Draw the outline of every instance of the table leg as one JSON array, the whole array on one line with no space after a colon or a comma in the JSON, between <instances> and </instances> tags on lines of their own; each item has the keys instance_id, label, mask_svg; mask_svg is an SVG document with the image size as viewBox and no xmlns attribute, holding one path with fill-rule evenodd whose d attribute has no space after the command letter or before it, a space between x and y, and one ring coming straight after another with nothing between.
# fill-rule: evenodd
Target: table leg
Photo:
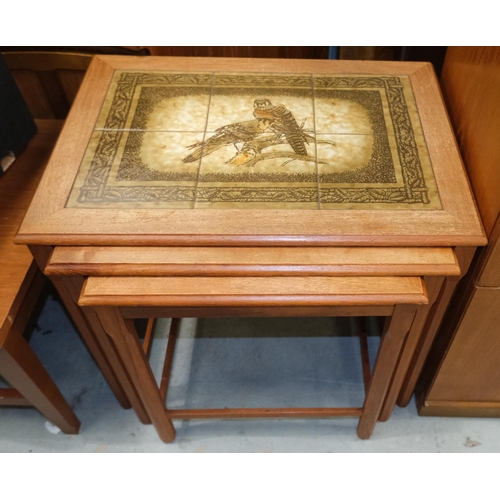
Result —
<instances>
[{"instance_id":1,"label":"table leg","mask_svg":"<svg viewBox=\"0 0 500 500\"><path fill-rule=\"evenodd\" d=\"M102 328L98 319L92 311L87 311L79 307L77 303L84 277L72 276L50 276L51 280L77 329L118 401L123 408L133 407L140 421L145 424L152 423L135 389L129 379L124 368L121 363L113 345L105 334L97 335ZM31 251L39 267L43 270L49 259L52 251L51 247L30 246Z\"/></svg>"},{"instance_id":2,"label":"table leg","mask_svg":"<svg viewBox=\"0 0 500 500\"><path fill-rule=\"evenodd\" d=\"M79 434L80 422L52 379L38 358L24 338L20 333L11 337L0 350L0 374L14 387L38 410L51 422L56 425L66 434Z\"/></svg>"},{"instance_id":3,"label":"table leg","mask_svg":"<svg viewBox=\"0 0 500 500\"><path fill-rule=\"evenodd\" d=\"M65 286L70 295L73 302L79 310L83 314L91 329L97 342L100 346L109 364L137 415L140 421L144 424L150 424L151 421L138 393L130 379L113 343L104 332L102 325L94 311L87 309L80 308L76 303L79 297L83 284L84 278L79 275L74 277L54 277L54 284L62 282L62 286Z\"/></svg>"},{"instance_id":4,"label":"table leg","mask_svg":"<svg viewBox=\"0 0 500 500\"><path fill-rule=\"evenodd\" d=\"M446 311L460 279L467 273L475 253L477 247L464 247L455 249L461 272L460 276L446 277L438 297L428 316L419 342L407 373L400 393L397 399L397 405L404 407L408 405L414 392L419 377L428 354L436 336Z\"/></svg>"},{"instance_id":5,"label":"table leg","mask_svg":"<svg viewBox=\"0 0 500 500\"><path fill-rule=\"evenodd\" d=\"M171 420L167 417L161 394L138 337L132 320L124 319L119 309L112 307L96 307L94 309L105 331L113 340L119 355L126 366L133 383L141 395L146 410L161 439L165 442L172 442L175 437L175 430Z\"/></svg>"},{"instance_id":6,"label":"table leg","mask_svg":"<svg viewBox=\"0 0 500 500\"><path fill-rule=\"evenodd\" d=\"M394 369L397 364L406 337L414 320L418 306L414 305L400 305L395 306L394 311L387 329L383 335L377 355L373 372L363 407L363 412L360 418L357 431L358 435L361 439L368 439L372 434L376 424L390 384Z\"/></svg>"},{"instance_id":7,"label":"table leg","mask_svg":"<svg viewBox=\"0 0 500 500\"><path fill-rule=\"evenodd\" d=\"M438 296L444 282L444 278L440 277L427 277L425 281L429 299L429 303L419 307L409 333L403 347L403 350L392 380L379 417L379 421L387 421L390 417L395 406L405 378L407 374L419 340L429 313Z\"/></svg>"}]
</instances>

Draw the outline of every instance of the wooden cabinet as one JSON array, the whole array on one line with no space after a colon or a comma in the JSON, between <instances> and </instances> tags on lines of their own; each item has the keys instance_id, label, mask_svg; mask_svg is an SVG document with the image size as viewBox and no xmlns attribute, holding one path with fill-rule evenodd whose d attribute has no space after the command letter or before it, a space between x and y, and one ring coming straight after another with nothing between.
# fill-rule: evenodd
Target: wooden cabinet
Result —
<instances>
[{"instance_id":1,"label":"wooden cabinet","mask_svg":"<svg viewBox=\"0 0 500 500\"><path fill-rule=\"evenodd\" d=\"M423 415L488 416L500 416L500 195L500 143L498 139L500 132L500 47L455 47L449 49L443 70L441 85L450 116L489 239L488 246L479 250L469 272L458 289L441 328L440 334L430 354L417 390L419 411Z\"/></svg>"}]
</instances>

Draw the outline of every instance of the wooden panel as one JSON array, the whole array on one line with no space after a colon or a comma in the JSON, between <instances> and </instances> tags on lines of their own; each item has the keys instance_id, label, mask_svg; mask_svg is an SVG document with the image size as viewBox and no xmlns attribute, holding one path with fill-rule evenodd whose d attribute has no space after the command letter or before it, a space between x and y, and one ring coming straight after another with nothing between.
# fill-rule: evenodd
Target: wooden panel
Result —
<instances>
[{"instance_id":1,"label":"wooden panel","mask_svg":"<svg viewBox=\"0 0 500 500\"><path fill-rule=\"evenodd\" d=\"M0 267L0 333L4 327L8 328L12 320L10 313L33 258L28 249L14 244L14 237L37 186L53 146L61 128L61 122L53 120L49 121L37 120L38 132L32 140L25 151L2 177L0 181L0 253L2 257L2 263Z\"/></svg>"},{"instance_id":2,"label":"wooden panel","mask_svg":"<svg viewBox=\"0 0 500 500\"><path fill-rule=\"evenodd\" d=\"M41 119L65 119L93 56L89 54L50 52L18 52L14 51L2 53L33 117Z\"/></svg>"},{"instance_id":3,"label":"wooden panel","mask_svg":"<svg viewBox=\"0 0 500 500\"><path fill-rule=\"evenodd\" d=\"M441 78L441 85L446 104L469 175L486 231L489 235L500 210L500 177L499 173L500 163L500 97L500 47L449 47Z\"/></svg>"},{"instance_id":4,"label":"wooden panel","mask_svg":"<svg viewBox=\"0 0 500 500\"><path fill-rule=\"evenodd\" d=\"M329 47L311 46L275 47L257 46L246 47L238 46L232 47L226 46L200 47L165 46L144 46L143 48L149 49L151 55L156 56L212 57L231 57L274 58L327 59Z\"/></svg>"},{"instance_id":5,"label":"wooden panel","mask_svg":"<svg viewBox=\"0 0 500 500\"><path fill-rule=\"evenodd\" d=\"M460 271L453 250L448 248L327 248L323 247L307 248L288 248L280 247L262 248L172 247L168 248L152 247L141 248L133 247L57 247L54 251L45 272L50 275L63 275L78 274L94 276L169 276L225 276L320 275L324 276L333 275L419 276L442 275L458 275Z\"/></svg>"},{"instance_id":6,"label":"wooden panel","mask_svg":"<svg viewBox=\"0 0 500 500\"><path fill-rule=\"evenodd\" d=\"M186 409L166 410L167 417L174 419L198 419L221 418L320 418L343 417L358 417L362 415L363 408L226 408L220 409Z\"/></svg>"},{"instance_id":7,"label":"wooden panel","mask_svg":"<svg viewBox=\"0 0 500 500\"><path fill-rule=\"evenodd\" d=\"M17 70L12 72L13 77L29 109L32 116L41 119L52 119L56 118L50 102L40 79L34 71L26 70Z\"/></svg>"},{"instance_id":8,"label":"wooden panel","mask_svg":"<svg viewBox=\"0 0 500 500\"><path fill-rule=\"evenodd\" d=\"M498 194L500 187L500 146L497 138L500 132L500 47L450 47L447 54L441 80L444 97L490 242L487 248L480 251L474 265L474 269L460 285L433 347L418 386L420 414L431 415L486 416L498 415L498 402L500 398L500 380L498 369L500 358L498 325L499 321L500 288L481 288L485 286L500 286L500 225L499 221L500 201ZM480 287L474 287L474 280Z\"/></svg>"},{"instance_id":9,"label":"wooden panel","mask_svg":"<svg viewBox=\"0 0 500 500\"><path fill-rule=\"evenodd\" d=\"M427 298L424 285L420 278L412 277L403 278L389 277L380 278L372 277L311 277L303 278L299 277L221 278L133 278L123 277L103 278L87 278L78 304L85 306L110 305L117 306L169 306L192 307L215 306L222 307L255 306L328 306L391 305L399 303L414 304L427 303Z\"/></svg>"},{"instance_id":10,"label":"wooden panel","mask_svg":"<svg viewBox=\"0 0 500 500\"><path fill-rule=\"evenodd\" d=\"M85 72L87 69L93 56L89 54L53 52L14 52L4 52L3 56L11 70L23 70L28 68L33 71L56 71L62 69Z\"/></svg>"},{"instance_id":11,"label":"wooden panel","mask_svg":"<svg viewBox=\"0 0 500 500\"><path fill-rule=\"evenodd\" d=\"M476 287L473 291L471 300L465 313L457 329L451 345L443 360L436 377L425 399L432 401L472 401L477 402L500 401L500 372L498 368L500 364L500 349L496 348L500 341L500 289Z\"/></svg>"},{"instance_id":12,"label":"wooden panel","mask_svg":"<svg viewBox=\"0 0 500 500\"><path fill-rule=\"evenodd\" d=\"M13 389L0 389L0 406L31 406L31 403L22 396L17 390Z\"/></svg>"},{"instance_id":13,"label":"wooden panel","mask_svg":"<svg viewBox=\"0 0 500 500\"><path fill-rule=\"evenodd\" d=\"M125 318L195 318L218 317L334 317L343 316L347 317L352 316L391 316L395 306L345 306L339 307L317 306L300 306L296 307L203 307L125 307L120 309Z\"/></svg>"},{"instance_id":14,"label":"wooden panel","mask_svg":"<svg viewBox=\"0 0 500 500\"><path fill-rule=\"evenodd\" d=\"M496 221L492 230L489 236L490 241L487 247L478 250L478 260L476 264L473 278L478 286L491 287L500 287L500 215Z\"/></svg>"},{"instance_id":15,"label":"wooden panel","mask_svg":"<svg viewBox=\"0 0 500 500\"><path fill-rule=\"evenodd\" d=\"M251 59L157 58L98 57L94 59L69 116L59 144L55 149L48 173L42 181L39 191L23 225L17 241L31 244L154 245L296 245L351 245L418 246L483 245L485 240L456 145L432 68L429 64L361 61L332 61ZM106 92L115 69L152 71L165 70L188 71L239 71L288 73L409 75L440 195L443 210L410 210L389 210L203 210L116 208L64 208Z\"/></svg>"},{"instance_id":16,"label":"wooden panel","mask_svg":"<svg viewBox=\"0 0 500 500\"><path fill-rule=\"evenodd\" d=\"M425 401L425 404L419 406L419 415L424 416L441 416L474 418L481 417L500 418L500 402L496 401L478 402L436 401Z\"/></svg>"}]
</instances>

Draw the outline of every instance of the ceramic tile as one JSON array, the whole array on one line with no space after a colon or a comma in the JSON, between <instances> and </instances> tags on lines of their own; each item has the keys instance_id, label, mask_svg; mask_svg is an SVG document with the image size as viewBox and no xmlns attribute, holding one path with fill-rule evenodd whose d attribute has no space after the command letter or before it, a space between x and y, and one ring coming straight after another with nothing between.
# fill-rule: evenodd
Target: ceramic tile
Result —
<instances>
[{"instance_id":1,"label":"ceramic tile","mask_svg":"<svg viewBox=\"0 0 500 500\"><path fill-rule=\"evenodd\" d=\"M251 208L255 209L272 208L318 208L317 187L317 172L314 141L309 140L309 144L304 143L305 155L298 155L292 148L286 139L278 137L273 133L263 133L252 140L242 143L223 141L220 133L207 134L204 153L211 151L203 156L198 179L195 208Z\"/></svg>"},{"instance_id":2,"label":"ceramic tile","mask_svg":"<svg viewBox=\"0 0 500 500\"><path fill-rule=\"evenodd\" d=\"M328 96L318 92L321 97L315 97L314 102L316 133L355 134L374 134L373 127L370 121L370 115L367 108L358 100L370 98L380 99L380 92L374 91L370 94L364 91L348 91L338 90L330 92ZM383 118L383 110L379 109L379 115Z\"/></svg>"},{"instance_id":3,"label":"ceramic tile","mask_svg":"<svg viewBox=\"0 0 500 500\"><path fill-rule=\"evenodd\" d=\"M301 88L310 90L312 86L312 75L308 73L264 73L218 72L214 72L212 83L214 88L251 88L255 89L262 88L297 89Z\"/></svg>"},{"instance_id":4,"label":"ceramic tile","mask_svg":"<svg viewBox=\"0 0 500 500\"><path fill-rule=\"evenodd\" d=\"M114 75L67 206L203 208L270 209L391 208L441 208L439 198L409 78L405 76L215 73L117 71Z\"/></svg>"},{"instance_id":5,"label":"ceramic tile","mask_svg":"<svg viewBox=\"0 0 500 500\"><path fill-rule=\"evenodd\" d=\"M198 210L315 210L319 210L318 194L318 190L316 186L313 188L280 188L260 189L257 198L255 189L247 188L236 189L231 190L227 188L219 189L215 187L209 188L198 188L194 208Z\"/></svg>"},{"instance_id":6,"label":"ceramic tile","mask_svg":"<svg viewBox=\"0 0 500 500\"><path fill-rule=\"evenodd\" d=\"M317 134L317 149L319 178L321 183L330 183L350 182L346 180L348 179L355 183L366 181L366 176L362 179L356 180L353 176L359 170L367 166L372 158L375 142L375 135L321 134ZM394 175L394 168L391 162L391 156L387 154L387 166L389 170L389 175ZM386 154L390 151L386 147Z\"/></svg>"},{"instance_id":7,"label":"ceramic tile","mask_svg":"<svg viewBox=\"0 0 500 500\"><path fill-rule=\"evenodd\" d=\"M385 209L424 208L440 209L441 205L435 184L429 157L422 136L414 138L410 141L405 137L390 135L358 135L336 134L317 134L318 173L320 209Z\"/></svg>"},{"instance_id":8,"label":"ceramic tile","mask_svg":"<svg viewBox=\"0 0 500 500\"><path fill-rule=\"evenodd\" d=\"M67 206L79 206L83 203L91 203L99 206L128 207L139 207L142 203L155 204L171 208L192 208L194 201L194 191L199 168L199 161L188 163L184 161L188 150L187 146L202 143L203 133L181 132L106 131L94 132L90 141Z\"/></svg>"},{"instance_id":9,"label":"ceramic tile","mask_svg":"<svg viewBox=\"0 0 500 500\"><path fill-rule=\"evenodd\" d=\"M377 134L384 133L398 135L409 130L415 135L421 135L422 131L415 101L409 78L405 76L391 76L375 75L371 76L353 75L318 75L314 77L315 119L317 133Z\"/></svg>"},{"instance_id":10,"label":"ceramic tile","mask_svg":"<svg viewBox=\"0 0 500 500\"><path fill-rule=\"evenodd\" d=\"M255 183L305 183L316 182L316 163L314 142L302 143L306 155L300 155L295 152L285 138L277 138L275 134L262 134L255 139L244 143L230 142L219 134L207 134L202 154L199 182L207 183L222 181L232 183L239 183L244 177L248 183L252 177Z\"/></svg>"},{"instance_id":11,"label":"ceramic tile","mask_svg":"<svg viewBox=\"0 0 500 500\"><path fill-rule=\"evenodd\" d=\"M281 133L286 129L304 129L312 132L314 128L314 115L312 95L312 89L287 89L287 93L283 93L281 89L213 89L210 105L207 130L213 132L223 127L237 123L247 123L259 118L261 126L266 127L271 131Z\"/></svg>"},{"instance_id":12,"label":"ceramic tile","mask_svg":"<svg viewBox=\"0 0 500 500\"><path fill-rule=\"evenodd\" d=\"M123 129L173 131L205 131L212 76L212 74L184 74L164 72L151 73L116 71L112 80L105 100L96 124L96 129Z\"/></svg>"}]
</instances>

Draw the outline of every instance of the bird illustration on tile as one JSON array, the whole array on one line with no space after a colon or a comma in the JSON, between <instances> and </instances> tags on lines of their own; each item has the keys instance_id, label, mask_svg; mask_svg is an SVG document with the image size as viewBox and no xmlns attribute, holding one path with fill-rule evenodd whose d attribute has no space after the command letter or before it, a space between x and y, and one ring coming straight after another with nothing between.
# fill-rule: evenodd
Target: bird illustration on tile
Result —
<instances>
[{"instance_id":1,"label":"bird illustration on tile","mask_svg":"<svg viewBox=\"0 0 500 500\"><path fill-rule=\"evenodd\" d=\"M266 120L253 119L253 120L230 124L216 129L214 135L205 141L199 142L188 146L188 149L195 149L192 153L183 159L183 163L190 163L198 160L203 157L208 155L224 146L233 145L238 153L242 151L245 145L264 132L268 125Z\"/></svg>"},{"instance_id":2,"label":"bird illustration on tile","mask_svg":"<svg viewBox=\"0 0 500 500\"><path fill-rule=\"evenodd\" d=\"M260 120L267 120L269 124L268 128L272 130L278 138L284 135L288 143L297 154L305 156L307 155L306 147L307 139L303 131L299 126L294 116L286 107L273 105L269 99L256 99L254 102L254 117Z\"/></svg>"},{"instance_id":3,"label":"bird illustration on tile","mask_svg":"<svg viewBox=\"0 0 500 500\"><path fill-rule=\"evenodd\" d=\"M273 105L269 99L254 99L253 114L255 119L226 125L216 129L214 135L203 141L191 145L187 148L195 150L183 159L183 163L193 163L223 147L233 145L237 153L225 163L235 166L252 166L257 162L272 156L286 158L290 161L299 159L315 160L315 157L308 157L306 147L309 139L315 140L306 130L299 126L293 114L283 105ZM288 144L293 151L288 152L261 153L264 149L283 144Z\"/></svg>"}]
</instances>

